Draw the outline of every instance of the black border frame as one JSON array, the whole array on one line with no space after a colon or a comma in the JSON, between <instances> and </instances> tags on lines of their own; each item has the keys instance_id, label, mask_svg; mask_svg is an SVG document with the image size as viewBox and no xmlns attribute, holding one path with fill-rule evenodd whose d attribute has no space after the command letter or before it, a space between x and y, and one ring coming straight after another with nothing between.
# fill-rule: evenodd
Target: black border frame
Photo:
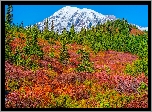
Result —
<instances>
[{"instance_id":1,"label":"black border frame","mask_svg":"<svg viewBox=\"0 0 152 112\"><path fill-rule=\"evenodd\" d=\"M148 40L149 44L148 49L148 70L149 73L148 78L148 99L148 108L143 109L141 108L137 109L133 108L96 108L53 108L44 108L39 109L33 108L35 109L29 108L28 109L22 108L24 109L18 108L13 109L9 108L5 108L5 95L3 91L1 95L2 101L2 105L1 103L2 108L1 110L9 111L13 110L11 111L44 111L46 110L51 111L55 110L53 111L151 111L151 45L150 47L151 43L151 1L1 1L1 22L2 23L1 28L2 36L1 34L2 40L1 46L2 48L2 69L2 73L1 72L2 80L1 78L2 91L6 90L5 89L5 75L2 75L5 74L5 59L4 55L5 51L5 32L4 34L5 30L5 5L11 4L14 5L148 5L148 38L149 36Z\"/></svg>"}]
</instances>

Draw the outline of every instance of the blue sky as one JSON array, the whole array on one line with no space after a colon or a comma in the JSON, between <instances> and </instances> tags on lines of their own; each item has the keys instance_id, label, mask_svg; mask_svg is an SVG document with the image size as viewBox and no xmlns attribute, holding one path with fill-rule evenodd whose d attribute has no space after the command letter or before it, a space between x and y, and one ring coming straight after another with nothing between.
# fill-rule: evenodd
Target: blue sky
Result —
<instances>
[{"instance_id":1,"label":"blue sky","mask_svg":"<svg viewBox=\"0 0 152 112\"><path fill-rule=\"evenodd\" d=\"M148 5L69 5L67 6L72 6L77 7L83 9L81 8L86 8L91 9L104 15L114 15L118 18L123 18L127 19L128 22L131 23L144 27L147 27L148 25ZM43 19L44 19L52 15L52 14L67 5L13 5L13 23L17 24L18 23L20 24L23 20L24 26L25 26L39 22L43 21ZM7 6L5 6L5 11L7 8Z\"/></svg>"}]
</instances>

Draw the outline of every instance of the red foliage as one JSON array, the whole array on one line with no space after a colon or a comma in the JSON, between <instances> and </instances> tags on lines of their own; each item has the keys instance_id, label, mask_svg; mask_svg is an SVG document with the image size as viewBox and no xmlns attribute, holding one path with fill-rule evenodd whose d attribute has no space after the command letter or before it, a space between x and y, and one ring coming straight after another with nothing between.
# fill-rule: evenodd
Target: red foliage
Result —
<instances>
[{"instance_id":1,"label":"red foliage","mask_svg":"<svg viewBox=\"0 0 152 112\"><path fill-rule=\"evenodd\" d=\"M56 72L59 74L61 74L63 71L63 66L58 60L58 59L47 57L49 56L45 56L44 59L45 60L39 60L39 62L40 66L46 68L44 69L48 69L50 67Z\"/></svg>"},{"instance_id":2,"label":"red foliage","mask_svg":"<svg viewBox=\"0 0 152 112\"><path fill-rule=\"evenodd\" d=\"M10 45L12 49L12 52L15 53L16 48L19 48L17 49L22 50L22 48L26 46L26 40L23 38L15 38L11 43L10 41Z\"/></svg>"},{"instance_id":3,"label":"red foliage","mask_svg":"<svg viewBox=\"0 0 152 112\"><path fill-rule=\"evenodd\" d=\"M92 85L97 86L107 85L105 86L110 89L114 89L120 92L132 94L133 93L137 94L137 89L142 81L148 84L148 78L143 74L142 74L135 78L135 77L124 74L124 69L127 63L130 63L139 57L132 55L129 53L118 52L109 50L110 51L100 52L96 55L90 52L90 58L91 62L94 62L95 73L79 72L72 71L68 72L64 72L65 69L69 70L69 68L76 68L79 63L80 54L76 54L77 50L82 48L82 45L78 45L76 43L67 45L69 47L68 52L70 56L68 64L64 67L59 61L58 56L55 56L55 58L52 58L46 55L44 55L42 60L37 60L40 66L39 70L34 71L34 72L30 70L26 70L22 67L16 66L9 62L5 60L5 88L10 89L8 86L8 79L16 79L16 81L21 81L19 80L25 79L27 83L31 82L33 83L30 87L25 85L21 82L18 90L12 92L7 96L7 100L5 103L7 108L13 107L14 108L20 108L29 107L34 108L39 105L43 107L47 105L52 100L47 93L51 92L58 96L62 94L67 94L71 96L71 98L78 100L84 99L88 99L90 96L89 90L94 95L96 91L84 85L83 82L86 80L94 79L97 81ZM125 105L126 108L132 107L139 108L141 107L144 108L148 107L148 96L144 95L139 98L136 98L128 104ZM51 48L48 42L44 40L39 38L38 41L39 47L40 45L44 52L49 53ZM13 40L11 44L13 51L18 47L22 48L25 45L19 46L23 43L21 39L18 38ZM51 67L57 74L53 79L49 79L47 71ZM57 40L56 45L51 46L54 48L54 54L57 55L59 54L61 45ZM31 56L32 61L38 58L35 55ZM110 69L109 73L107 72L107 68ZM80 84L76 84L77 81Z\"/></svg>"},{"instance_id":4,"label":"red foliage","mask_svg":"<svg viewBox=\"0 0 152 112\"><path fill-rule=\"evenodd\" d=\"M139 98L137 97L129 103L124 106L124 108L148 108L148 96L149 95L145 94Z\"/></svg>"},{"instance_id":5,"label":"red foliage","mask_svg":"<svg viewBox=\"0 0 152 112\"><path fill-rule=\"evenodd\" d=\"M90 73L77 73L73 72L73 73L66 74L62 74L58 76L57 75L57 79L60 83L65 84L71 84L69 83L73 84L76 84L76 81L80 81L78 82L83 83L87 78L88 80L91 75Z\"/></svg>"},{"instance_id":6,"label":"red foliage","mask_svg":"<svg viewBox=\"0 0 152 112\"><path fill-rule=\"evenodd\" d=\"M132 77L134 76L124 75L109 75L104 71L102 72L96 72L94 75L94 79L95 77L98 81L99 79L99 84L101 84L101 85L105 83L108 83L109 85L109 87L113 87L114 85L114 88L118 91L122 93L122 92L125 93L123 92L130 93L137 93L137 89L139 86L141 82L143 82L147 83L148 81L148 79L147 78L143 76L144 77L139 76L138 78Z\"/></svg>"},{"instance_id":7,"label":"red foliage","mask_svg":"<svg viewBox=\"0 0 152 112\"><path fill-rule=\"evenodd\" d=\"M94 56L90 55L90 60L94 62L94 68L97 69L104 69L105 71L104 66L105 65L110 68L110 72L111 70L110 74L118 74L123 73L126 66L126 64L131 63L138 58L137 56L133 55L132 55L129 53L118 52L109 50L104 52L99 52L96 57L92 57Z\"/></svg>"},{"instance_id":8,"label":"red foliage","mask_svg":"<svg viewBox=\"0 0 152 112\"><path fill-rule=\"evenodd\" d=\"M82 84L78 86L74 86L72 89L72 93L71 91L70 96L74 99L78 100L87 99L90 97L89 92L88 92L86 87L84 87L86 86Z\"/></svg>"}]
</instances>

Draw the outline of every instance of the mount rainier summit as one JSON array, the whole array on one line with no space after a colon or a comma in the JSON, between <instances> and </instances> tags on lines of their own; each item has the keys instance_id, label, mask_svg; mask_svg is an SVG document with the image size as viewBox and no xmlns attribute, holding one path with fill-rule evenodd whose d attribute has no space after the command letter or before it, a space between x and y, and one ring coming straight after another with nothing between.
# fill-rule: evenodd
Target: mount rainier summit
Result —
<instances>
[{"instance_id":1,"label":"mount rainier summit","mask_svg":"<svg viewBox=\"0 0 152 112\"><path fill-rule=\"evenodd\" d=\"M69 30L73 23L74 27L75 25L75 30L78 31L80 31L82 27L83 27L87 28L91 26L95 26L99 23L104 23L108 20L115 20L119 18L117 18L113 15L104 15L93 10L85 8L81 9L76 7L67 6L62 8L56 12L51 16L47 18L46 18L41 22L36 23L41 31L42 30L43 30L45 26L45 24L44 26L46 20L48 19L48 24L49 30L51 29L52 19L53 21L54 27L54 31L57 31L57 29L59 33L61 33L65 27L69 32ZM141 27L137 25L136 26L137 28L141 30L148 30L148 27Z\"/></svg>"}]
</instances>

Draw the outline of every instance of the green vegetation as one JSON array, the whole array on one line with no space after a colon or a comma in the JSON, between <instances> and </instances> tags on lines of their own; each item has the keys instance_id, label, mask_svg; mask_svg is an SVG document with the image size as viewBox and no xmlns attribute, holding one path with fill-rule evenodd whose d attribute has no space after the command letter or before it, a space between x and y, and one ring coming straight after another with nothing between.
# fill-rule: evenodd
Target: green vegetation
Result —
<instances>
[{"instance_id":1,"label":"green vegetation","mask_svg":"<svg viewBox=\"0 0 152 112\"><path fill-rule=\"evenodd\" d=\"M80 58L81 62L78 66L77 71L78 71L81 72L79 71L93 72L94 71L93 67L93 63L90 62L89 57L89 53L88 53L83 50L79 49L77 53L80 54L82 54L81 59Z\"/></svg>"},{"instance_id":2,"label":"green vegetation","mask_svg":"<svg viewBox=\"0 0 152 112\"><path fill-rule=\"evenodd\" d=\"M132 101L143 102L145 103L141 105L135 102L134 107L139 107L139 105L144 108L143 105L148 106L147 100L141 95L147 96L148 86L146 82L148 79L148 32L145 31L140 34L132 34L132 29L139 31L135 26L131 25L124 19L118 19L114 21L108 21L103 24L99 24L86 29L82 28L80 32L76 32L73 24L68 32L65 27L61 34L54 31L54 21L52 21L50 31L48 25L48 19L46 19L44 31L40 31L37 25L31 26L27 28L23 28L23 22L19 25L12 24L13 20L12 12L14 8L9 4L6 16L5 25L5 68L6 66L5 75L6 79L5 82L5 88L9 88L17 97L14 98L13 94L11 94L8 102L5 102L8 109L12 107L17 108L27 107L30 108L122 108L131 104ZM142 75L140 74L145 74L144 81L138 80L136 76ZM131 57L129 61L125 60L127 56ZM138 85L138 87L133 87L134 85ZM25 94L21 94L23 90ZM133 82L133 81L137 79L137 81Z\"/></svg>"},{"instance_id":3,"label":"green vegetation","mask_svg":"<svg viewBox=\"0 0 152 112\"><path fill-rule=\"evenodd\" d=\"M67 64L68 62L69 55L67 49L66 44L64 42L62 45L60 56L60 60L62 64Z\"/></svg>"}]
</instances>

